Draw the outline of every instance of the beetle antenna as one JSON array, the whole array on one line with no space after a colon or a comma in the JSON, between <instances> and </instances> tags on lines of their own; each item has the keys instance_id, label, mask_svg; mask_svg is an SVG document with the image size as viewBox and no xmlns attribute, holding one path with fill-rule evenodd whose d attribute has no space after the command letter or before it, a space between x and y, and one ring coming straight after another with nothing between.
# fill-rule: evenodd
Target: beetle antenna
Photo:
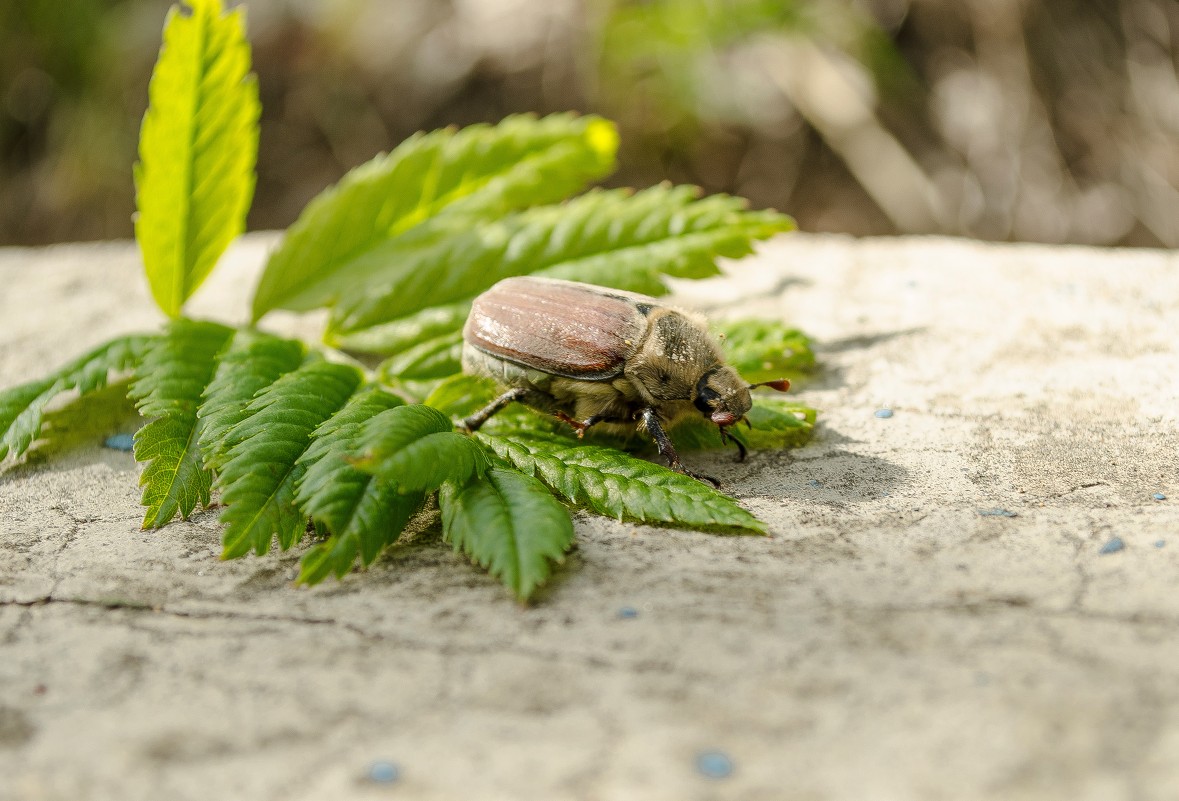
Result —
<instances>
[{"instance_id":1,"label":"beetle antenna","mask_svg":"<svg viewBox=\"0 0 1179 801\"><path fill-rule=\"evenodd\" d=\"M780 379L750 384L747 389L753 389L765 386L776 390L780 392L787 392L792 384L787 378Z\"/></svg>"}]
</instances>

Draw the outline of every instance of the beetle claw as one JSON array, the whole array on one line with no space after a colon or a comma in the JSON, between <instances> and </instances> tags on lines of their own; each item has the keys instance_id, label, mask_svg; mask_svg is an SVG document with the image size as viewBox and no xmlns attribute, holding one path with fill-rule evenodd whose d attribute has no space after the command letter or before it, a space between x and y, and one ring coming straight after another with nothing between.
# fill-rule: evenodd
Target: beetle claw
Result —
<instances>
[{"instance_id":1,"label":"beetle claw","mask_svg":"<svg viewBox=\"0 0 1179 801\"><path fill-rule=\"evenodd\" d=\"M592 423L578 421L562 411L557 411L554 416L574 428L576 435L579 439L583 439L585 431Z\"/></svg>"},{"instance_id":2,"label":"beetle claw","mask_svg":"<svg viewBox=\"0 0 1179 801\"><path fill-rule=\"evenodd\" d=\"M669 469L700 481L712 484L716 488L721 488L721 482L714 477L704 474L695 472L687 469L682 463L677 460L669 464Z\"/></svg>"}]
</instances>

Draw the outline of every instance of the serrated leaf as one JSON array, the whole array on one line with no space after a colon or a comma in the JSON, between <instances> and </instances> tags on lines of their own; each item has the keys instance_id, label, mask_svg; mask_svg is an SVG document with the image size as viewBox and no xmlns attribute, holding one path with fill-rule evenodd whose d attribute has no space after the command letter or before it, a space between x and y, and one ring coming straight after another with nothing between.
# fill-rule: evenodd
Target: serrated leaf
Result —
<instances>
[{"instance_id":1,"label":"serrated leaf","mask_svg":"<svg viewBox=\"0 0 1179 801\"><path fill-rule=\"evenodd\" d=\"M259 555L267 553L276 534L281 549L286 550L296 543L304 531L307 517L295 503L295 487L307 468L299 460L309 446L314 431L342 407L360 384L361 376L356 368L320 360L310 362L285 375L257 394L247 407L247 416L228 433L231 444L217 479L226 508L220 519L225 525L222 558L236 558L253 550Z\"/></svg>"},{"instance_id":2,"label":"serrated leaf","mask_svg":"<svg viewBox=\"0 0 1179 801\"><path fill-rule=\"evenodd\" d=\"M155 340L138 365L130 392L140 412L148 421L134 436L134 453L136 460L146 465L139 479L143 488L142 503L146 508L143 529L161 527L178 514L185 520L197 504L208 505L212 475L203 465L199 445L200 433L197 414L202 396L215 371L216 357L232 335L232 329L215 323L179 319L170 323L163 336Z\"/></svg>"},{"instance_id":3,"label":"serrated leaf","mask_svg":"<svg viewBox=\"0 0 1179 801\"><path fill-rule=\"evenodd\" d=\"M411 138L392 151L358 167L312 201L271 256L257 289L253 305L254 320L274 308L305 310L331 303L346 282L339 276L381 244L412 231L418 224L444 213L452 217L473 213L495 214L564 198L612 170L618 139L612 124L599 118L557 114L538 120L528 116L511 116L495 126L475 125L456 131L449 129Z\"/></svg>"},{"instance_id":4,"label":"serrated leaf","mask_svg":"<svg viewBox=\"0 0 1179 801\"><path fill-rule=\"evenodd\" d=\"M461 331L453 331L417 344L388 359L379 366L378 373L385 383L393 384L403 381L424 381L448 377L461 372L461 365L463 340Z\"/></svg>"},{"instance_id":5,"label":"serrated leaf","mask_svg":"<svg viewBox=\"0 0 1179 801\"><path fill-rule=\"evenodd\" d=\"M333 346L348 352L380 355L400 354L426 342L461 330L469 314L471 303L465 302L431 307L395 320L346 334L338 334L332 337Z\"/></svg>"},{"instance_id":6,"label":"serrated leaf","mask_svg":"<svg viewBox=\"0 0 1179 801\"><path fill-rule=\"evenodd\" d=\"M466 482L472 474L484 472L488 466L486 456L482 449L468 437L453 431L453 424L444 414L427 406L416 404L391 409L377 415L366 423L357 442L357 457L353 462L359 469L373 474L396 485L401 492L431 492L447 481Z\"/></svg>"},{"instance_id":7,"label":"serrated leaf","mask_svg":"<svg viewBox=\"0 0 1179 801\"><path fill-rule=\"evenodd\" d=\"M715 322L712 327L723 336L726 362L733 367L748 381L754 383L794 376L814 368L815 361L809 338L799 330L787 328L774 321L750 319Z\"/></svg>"},{"instance_id":8,"label":"serrated leaf","mask_svg":"<svg viewBox=\"0 0 1179 801\"><path fill-rule=\"evenodd\" d=\"M351 570L358 553L364 566L370 565L383 548L395 540L422 503L422 493L401 494L393 483L357 469L347 459L356 449L358 438L365 423L379 413L403 405L402 399L376 388L356 393L343 408L316 429L311 444L299 460L305 472L296 487L295 500L304 513L330 533L328 539L312 547L303 557L298 583L315 584L332 574L339 577Z\"/></svg>"},{"instance_id":9,"label":"serrated leaf","mask_svg":"<svg viewBox=\"0 0 1179 801\"><path fill-rule=\"evenodd\" d=\"M534 478L512 469L494 467L463 486L450 483L443 486L439 496L445 538L458 550L465 553L511 590L521 601L526 600L550 577L553 562L562 562L573 541L574 531L568 510L553 498L545 486Z\"/></svg>"},{"instance_id":10,"label":"serrated leaf","mask_svg":"<svg viewBox=\"0 0 1179 801\"><path fill-rule=\"evenodd\" d=\"M141 360L154 338L146 335L131 335L117 338L97 347L42 379L13 387L0 392L0 461L10 452L18 459L40 435L45 408L57 395L70 390L77 390L81 396L106 387L109 374L132 368Z\"/></svg>"},{"instance_id":11,"label":"serrated leaf","mask_svg":"<svg viewBox=\"0 0 1179 801\"><path fill-rule=\"evenodd\" d=\"M183 303L205 279L231 240L243 230L254 188L260 106L256 83L250 71L250 50L245 34L244 9L223 12L221 0L187 0L188 12L175 5L168 13L161 50L149 85L149 106L142 124L135 175L137 210L135 228L152 294L160 308L171 317L179 316Z\"/></svg>"},{"instance_id":12,"label":"serrated leaf","mask_svg":"<svg viewBox=\"0 0 1179 801\"><path fill-rule=\"evenodd\" d=\"M533 475L564 499L604 515L647 522L658 522L708 530L741 530L765 534L765 525L725 495L697 480L613 449L586 445L565 445L548 438L530 437L526 435L488 435L480 433L475 436L497 455L525 473Z\"/></svg>"},{"instance_id":13,"label":"serrated leaf","mask_svg":"<svg viewBox=\"0 0 1179 801\"><path fill-rule=\"evenodd\" d=\"M296 369L306 356L306 349L299 341L284 339L250 329L242 329L235 332L229 345L219 357L214 376L204 391L203 401L198 413L202 428L200 444L202 456L207 466L216 470L223 463L230 441L227 434L249 414L248 405L257 393L275 382L279 377Z\"/></svg>"},{"instance_id":14,"label":"serrated leaf","mask_svg":"<svg viewBox=\"0 0 1179 801\"><path fill-rule=\"evenodd\" d=\"M591 192L562 205L536 208L422 243L393 241L372 251L370 268L342 297L333 311L328 332L329 342L355 341L363 330L415 315L436 304L459 309L478 293L507 277L532 273L659 295L667 291L660 277L702 278L717 274L716 257L738 257L751 252L751 242L794 227L790 218L773 212L745 212L743 199L718 195L698 200L696 188L657 186L632 195L625 190Z\"/></svg>"}]
</instances>

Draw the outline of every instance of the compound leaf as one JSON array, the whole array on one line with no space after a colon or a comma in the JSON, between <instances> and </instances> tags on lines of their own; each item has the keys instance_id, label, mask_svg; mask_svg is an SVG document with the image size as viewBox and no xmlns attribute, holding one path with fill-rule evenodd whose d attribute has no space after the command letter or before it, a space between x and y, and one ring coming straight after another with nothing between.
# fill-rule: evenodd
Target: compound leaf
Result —
<instances>
[{"instance_id":1,"label":"compound leaf","mask_svg":"<svg viewBox=\"0 0 1179 801\"><path fill-rule=\"evenodd\" d=\"M134 436L134 453L136 460L146 465L139 479L143 488L142 503L147 508L142 528L160 528L178 514L186 519L197 504L208 505L213 474L203 466L199 445L200 435L197 414L202 395L214 374L217 355L232 336L232 329L215 323L182 319L171 322L164 335L156 339L138 364L130 390L140 412L148 421Z\"/></svg>"},{"instance_id":2,"label":"compound leaf","mask_svg":"<svg viewBox=\"0 0 1179 801\"><path fill-rule=\"evenodd\" d=\"M660 276L702 278L717 274L716 257L738 257L751 252L752 242L792 228L792 219L774 212L747 212L741 199L719 195L697 200L696 188L659 186L636 193L620 190L590 192L563 205L531 209L496 221L469 226L448 236L420 241L393 240L374 250L368 258L373 265L333 309L328 340L344 347L364 340L364 330L394 321L414 320L439 304L448 310L465 309L471 298L505 277L533 273L658 295L667 292ZM452 313L451 331L461 327L462 318ZM430 332L435 337L444 332L437 327Z\"/></svg>"},{"instance_id":3,"label":"compound leaf","mask_svg":"<svg viewBox=\"0 0 1179 801\"><path fill-rule=\"evenodd\" d=\"M332 303L345 281L340 274L382 244L445 212L452 227L462 214L493 214L562 199L612 170L618 139L612 123L593 116L559 114L539 119L528 116L511 116L495 126L475 125L456 131L449 129L412 137L387 155L381 155L349 172L339 183L320 194L307 207L270 258L256 292L252 307L255 320L273 308L305 310Z\"/></svg>"},{"instance_id":4,"label":"compound leaf","mask_svg":"<svg viewBox=\"0 0 1179 801\"><path fill-rule=\"evenodd\" d=\"M468 437L454 431L452 423L442 412L425 405L415 404L390 409L375 416L364 426L357 443L359 456L353 463L358 467L396 485L401 492L431 492L447 481L464 483L472 474L484 472L488 466L485 452Z\"/></svg>"},{"instance_id":5,"label":"compound leaf","mask_svg":"<svg viewBox=\"0 0 1179 801\"><path fill-rule=\"evenodd\" d=\"M42 379L13 387L0 393L0 461L10 452L18 459L40 435L45 407L58 395L69 390L77 390L82 396L106 387L109 374L129 369L137 365L153 341L153 337L145 335L131 335L117 338L97 347Z\"/></svg>"},{"instance_id":6,"label":"compound leaf","mask_svg":"<svg viewBox=\"0 0 1179 801\"><path fill-rule=\"evenodd\" d=\"M342 407L360 384L360 372L352 367L320 360L309 362L280 378L257 394L247 407L247 416L229 432L225 458L217 479L226 508L220 519L225 525L222 559L235 558L254 550L258 555L267 553L276 534L283 551L295 544L305 530L307 518L295 503L295 488L307 468L299 459L308 448L314 431Z\"/></svg>"},{"instance_id":7,"label":"compound leaf","mask_svg":"<svg viewBox=\"0 0 1179 801\"><path fill-rule=\"evenodd\" d=\"M569 513L537 479L512 469L494 467L464 485L444 484L439 496L444 535L457 551L462 551L510 589L521 600L527 600L552 572L552 563L563 561L564 555L572 545L574 532Z\"/></svg>"},{"instance_id":8,"label":"compound leaf","mask_svg":"<svg viewBox=\"0 0 1179 801\"><path fill-rule=\"evenodd\" d=\"M340 577L351 570L358 553L364 566L370 565L384 547L396 539L412 516L422 506L422 493L401 494L393 483L357 469L347 458L356 450L357 440L365 423L379 413L403 405L401 399L380 389L371 388L355 394L343 408L317 428L310 446L298 460L305 473L296 485L295 501L306 515L331 534L326 540L313 546L303 557L298 582L311 585L320 582L330 574Z\"/></svg>"},{"instance_id":9,"label":"compound leaf","mask_svg":"<svg viewBox=\"0 0 1179 801\"><path fill-rule=\"evenodd\" d=\"M726 496L698 480L610 448L564 443L551 437L476 434L477 438L499 456L523 472L536 477L557 494L572 503L585 506L597 513L621 519L666 523L707 530L730 530L765 533L765 525Z\"/></svg>"},{"instance_id":10,"label":"compound leaf","mask_svg":"<svg viewBox=\"0 0 1179 801\"><path fill-rule=\"evenodd\" d=\"M242 329L235 332L229 346L219 356L215 374L205 390L203 402L197 414L203 428L200 443L205 465L217 470L223 462L231 440L227 434L250 414L248 405L257 393L274 383L279 377L299 367L306 355L306 348L298 341L284 339L250 329Z\"/></svg>"},{"instance_id":11,"label":"compound leaf","mask_svg":"<svg viewBox=\"0 0 1179 801\"><path fill-rule=\"evenodd\" d=\"M168 12L162 47L149 85L149 106L142 124L135 176L137 211L135 228L153 298L167 315L177 318L184 302L205 279L230 241L242 231L254 188L260 106L255 78L250 74L250 54L242 8L223 12L221 0L187 0L188 9L176 5Z\"/></svg>"}]
</instances>

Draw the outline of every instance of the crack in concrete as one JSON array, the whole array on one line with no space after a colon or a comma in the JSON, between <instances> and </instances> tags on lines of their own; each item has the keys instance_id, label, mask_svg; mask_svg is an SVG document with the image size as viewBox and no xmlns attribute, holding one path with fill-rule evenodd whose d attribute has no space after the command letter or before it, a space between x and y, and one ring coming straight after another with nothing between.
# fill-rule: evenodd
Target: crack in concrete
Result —
<instances>
[{"instance_id":1,"label":"crack in concrete","mask_svg":"<svg viewBox=\"0 0 1179 801\"><path fill-rule=\"evenodd\" d=\"M58 505L53 505L52 509L70 521L71 525L66 532L61 545L53 554L53 564L51 570L53 583L46 596L53 597L64 578L61 574L60 563L64 551L71 545L78 535L83 524L91 521L80 521L67 510Z\"/></svg>"},{"instance_id":2,"label":"crack in concrete","mask_svg":"<svg viewBox=\"0 0 1179 801\"><path fill-rule=\"evenodd\" d=\"M182 619L288 623L298 625L329 626L351 633L366 641L374 643L393 643L402 648L445 655L485 655L496 650L493 646L474 647L445 642L432 643L427 641L369 631L358 625L333 618L320 618L285 615L215 611L180 610L119 600L105 600L78 598L55 598L44 596L37 599L22 601L0 601L0 606L17 606L29 608L56 604L135 612L148 612ZM684 670L673 661L652 659L641 655L626 663L616 662L599 655L521 647L517 644L510 649L512 653L544 661L560 661L585 667L634 671L640 673L675 673L690 680L706 681L714 679L714 675L696 671Z\"/></svg>"}]
</instances>

